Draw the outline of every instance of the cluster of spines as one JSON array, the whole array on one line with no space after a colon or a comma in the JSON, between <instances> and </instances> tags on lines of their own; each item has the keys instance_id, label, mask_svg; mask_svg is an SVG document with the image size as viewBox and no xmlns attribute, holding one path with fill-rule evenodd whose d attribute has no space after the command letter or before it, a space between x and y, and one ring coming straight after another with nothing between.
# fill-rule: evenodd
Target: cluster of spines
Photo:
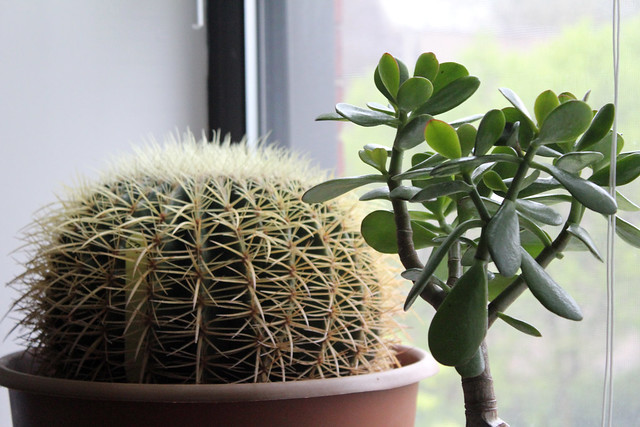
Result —
<instances>
[{"instance_id":1,"label":"cluster of spines","mask_svg":"<svg viewBox=\"0 0 640 427\"><path fill-rule=\"evenodd\" d=\"M302 204L301 195L308 186L298 175L284 181L265 174L243 178L179 171L173 175L128 177L121 171L117 179L90 186L42 217L31 240L41 242L25 274L15 281L26 293L16 305L26 314L22 324L33 331L29 338L46 374L88 380L166 383L216 383L282 381L350 375L386 369L393 363L390 336L392 327L390 297L393 278L358 234L349 203L339 202L322 205Z\"/></svg>"}]
</instances>

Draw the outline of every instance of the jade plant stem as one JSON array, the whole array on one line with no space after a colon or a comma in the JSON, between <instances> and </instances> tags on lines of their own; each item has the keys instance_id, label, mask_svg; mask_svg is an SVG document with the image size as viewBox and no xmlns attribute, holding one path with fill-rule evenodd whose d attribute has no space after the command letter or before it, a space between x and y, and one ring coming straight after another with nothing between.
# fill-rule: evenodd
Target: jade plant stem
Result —
<instances>
[{"instance_id":1,"label":"jade plant stem","mask_svg":"<svg viewBox=\"0 0 640 427\"><path fill-rule=\"evenodd\" d=\"M466 427L508 427L508 425L498 417L497 406L493 382L491 375L486 342L482 342L481 348L485 369L479 376L468 378L462 378L462 384L465 407ZM402 200L392 200L392 204L397 233L398 249L399 258L405 268L423 268L412 240L413 232L411 226L411 221L406 202ZM391 192L401 184L390 178L401 172L403 153L394 146L390 160L387 184ZM430 280L425 289L420 296L437 310L446 296L444 291ZM457 259L451 260L456 265L450 264L449 268L452 273L447 284L451 286L455 285L455 278L462 269L459 253L459 245L453 245L458 248ZM475 203L485 220L490 217L476 190Z\"/></svg>"}]
</instances>

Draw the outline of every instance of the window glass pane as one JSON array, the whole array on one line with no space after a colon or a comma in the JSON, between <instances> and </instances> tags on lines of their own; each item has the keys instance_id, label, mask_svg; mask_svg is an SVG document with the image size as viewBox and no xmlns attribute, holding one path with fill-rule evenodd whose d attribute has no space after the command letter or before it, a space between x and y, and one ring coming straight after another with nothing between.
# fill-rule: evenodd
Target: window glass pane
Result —
<instances>
[{"instance_id":1,"label":"window glass pane","mask_svg":"<svg viewBox=\"0 0 640 427\"><path fill-rule=\"evenodd\" d=\"M571 92L580 98L590 90L590 103L594 108L613 101L612 18L611 2L596 0L570 0L553 2L478 0L447 2L430 0L336 0L337 57L336 100L363 106L370 101L385 102L373 84L372 72L382 53L388 52L403 60L411 70L418 54L433 51L440 61L461 62L483 82L477 93L466 103L444 117L451 119L507 106L507 102L497 90L501 87L513 88L532 111L535 96L546 89ZM530 295L525 294L508 312L514 316L533 323L543 334L542 339L522 335L505 324L496 324L489 334L490 353L501 417L515 426L599 425L601 406L605 352L606 268L586 252L568 252L562 263L554 262L549 269L553 277L574 296L581 306L585 317L582 322L573 322L552 316ZM640 312L637 308L638 294L633 274L639 253L620 241L616 248L615 377L615 425L636 425L640 415L634 391L640 379ZM619 116L619 130L624 133L625 151L640 150L640 128L636 124L640 111L637 71L640 66L640 1L630 1L623 4ZM463 426L464 411L458 376L453 369L443 368L438 376L423 382L419 403L418 426ZM357 156L358 149L369 142L391 146L393 134L390 129L356 127L342 122L338 127L342 176L373 172ZM426 347L426 330L433 310L424 303L417 303L407 319L415 345ZM588 215L586 222L601 252L606 250L606 221L598 215ZM638 185L623 187L624 194L640 203ZM625 212L622 216L638 223L638 216Z\"/></svg>"}]
</instances>

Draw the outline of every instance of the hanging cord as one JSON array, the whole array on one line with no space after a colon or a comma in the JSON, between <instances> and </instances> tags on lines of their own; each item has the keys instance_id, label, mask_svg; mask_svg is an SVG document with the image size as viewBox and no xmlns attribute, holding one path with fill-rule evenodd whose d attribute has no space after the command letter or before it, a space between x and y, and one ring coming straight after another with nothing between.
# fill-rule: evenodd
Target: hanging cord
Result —
<instances>
[{"instance_id":1,"label":"hanging cord","mask_svg":"<svg viewBox=\"0 0 640 427\"><path fill-rule=\"evenodd\" d=\"M606 320L606 351L603 398L602 427L608 427L612 426L613 406L613 352L614 330L614 287L615 277L614 250L616 223L616 215L610 215L608 219L607 244L607 297ZM614 97L615 115L612 132L611 161L609 183L610 195L616 198L616 170L618 105L619 83L620 30L620 5L619 0L613 0L613 21L612 25L613 31L613 62L614 84Z\"/></svg>"}]
</instances>

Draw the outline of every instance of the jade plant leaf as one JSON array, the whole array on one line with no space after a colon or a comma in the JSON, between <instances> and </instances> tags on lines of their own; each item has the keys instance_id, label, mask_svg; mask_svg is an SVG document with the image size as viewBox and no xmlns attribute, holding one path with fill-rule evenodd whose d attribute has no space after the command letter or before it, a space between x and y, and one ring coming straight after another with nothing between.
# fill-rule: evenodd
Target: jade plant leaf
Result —
<instances>
[{"instance_id":1,"label":"jade plant leaf","mask_svg":"<svg viewBox=\"0 0 640 427\"><path fill-rule=\"evenodd\" d=\"M534 112L538 125L541 125L544 121L544 120L553 109L560 105L557 95L551 90L547 90L538 95L534 104Z\"/></svg>"},{"instance_id":2,"label":"jade plant leaf","mask_svg":"<svg viewBox=\"0 0 640 427\"><path fill-rule=\"evenodd\" d=\"M421 191L421 187L407 186L399 186L391 191L389 195L391 199L403 200L407 201L412 199L417 193Z\"/></svg>"},{"instance_id":3,"label":"jade plant leaf","mask_svg":"<svg viewBox=\"0 0 640 427\"><path fill-rule=\"evenodd\" d=\"M315 120L318 121L348 121L346 118L336 112L330 112L332 113L327 113L317 116Z\"/></svg>"},{"instance_id":4,"label":"jade plant leaf","mask_svg":"<svg viewBox=\"0 0 640 427\"><path fill-rule=\"evenodd\" d=\"M604 189L592 182L583 179L553 166L545 165L539 169L547 172L563 185L576 199L586 207L596 212L607 215L616 213L617 205L615 201Z\"/></svg>"},{"instance_id":5,"label":"jade plant leaf","mask_svg":"<svg viewBox=\"0 0 640 427\"><path fill-rule=\"evenodd\" d=\"M495 191L507 192L509 190L501 177L497 172L490 170L483 173L482 179L485 185L492 190Z\"/></svg>"},{"instance_id":6,"label":"jade plant leaf","mask_svg":"<svg viewBox=\"0 0 640 427\"><path fill-rule=\"evenodd\" d=\"M588 231L577 224L571 224L566 228L567 232L580 241L584 244L591 253L595 257L602 262L604 261Z\"/></svg>"},{"instance_id":7,"label":"jade plant leaf","mask_svg":"<svg viewBox=\"0 0 640 427\"><path fill-rule=\"evenodd\" d=\"M611 147L613 143L613 132L608 132L606 136L601 140L595 144L589 147L589 150L599 152L605 157L603 159L592 166L593 171L597 171L609 165L611 161ZM624 138L619 134L617 134L616 141L616 156L620 154L625 144Z\"/></svg>"},{"instance_id":8,"label":"jade plant leaf","mask_svg":"<svg viewBox=\"0 0 640 427\"><path fill-rule=\"evenodd\" d=\"M514 276L520 267L520 238L518 217L516 211L516 204L514 201L505 199L498 211L492 218L486 227L485 234L491 257L501 275L508 277Z\"/></svg>"},{"instance_id":9,"label":"jade plant leaf","mask_svg":"<svg viewBox=\"0 0 640 427\"><path fill-rule=\"evenodd\" d=\"M602 160L604 157L602 153L590 151L584 151L582 152L571 152L563 155L554 162L555 166L570 173L576 174L583 169L596 163Z\"/></svg>"},{"instance_id":10,"label":"jade plant leaf","mask_svg":"<svg viewBox=\"0 0 640 427\"><path fill-rule=\"evenodd\" d=\"M359 156L362 161L367 164L382 172L386 172L386 165L388 154L386 148L373 148L369 149L365 148L366 149L359 150Z\"/></svg>"},{"instance_id":11,"label":"jade plant leaf","mask_svg":"<svg viewBox=\"0 0 640 427\"><path fill-rule=\"evenodd\" d=\"M475 122L483 118L485 116L482 114L476 114L474 115L468 116L457 119L454 120L449 122L449 123L452 127L457 128L461 126L461 125L468 124Z\"/></svg>"},{"instance_id":12,"label":"jade plant leaf","mask_svg":"<svg viewBox=\"0 0 640 427\"><path fill-rule=\"evenodd\" d=\"M434 93L431 98L415 111L416 114L428 114L434 116L450 110L456 107L462 103L475 93L480 84L479 78L473 76L466 76L457 79L438 91L434 88ZM435 85L437 85L438 80L436 80Z\"/></svg>"},{"instance_id":13,"label":"jade plant leaf","mask_svg":"<svg viewBox=\"0 0 640 427\"><path fill-rule=\"evenodd\" d=\"M632 224L617 216L616 217L616 233L622 240L631 245L637 248L640 248L640 230Z\"/></svg>"},{"instance_id":14,"label":"jade plant leaf","mask_svg":"<svg viewBox=\"0 0 640 427\"><path fill-rule=\"evenodd\" d=\"M444 176L467 172L470 172L477 167L485 163L498 162L503 162L519 164L520 160L516 157L506 154L492 154L478 157L466 157L447 161L433 168L432 173L433 176Z\"/></svg>"},{"instance_id":15,"label":"jade plant leaf","mask_svg":"<svg viewBox=\"0 0 640 427\"><path fill-rule=\"evenodd\" d=\"M591 122L592 116L592 111L589 105L581 101L569 101L559 106L549 113L542 124L539 131L538 140L543 144L572 142L588 128Z\"/></svg>"},{"instance_id":16,"label":"jade plant leaf","mask_svg":"<svg viewBox=\"0 0 640 427\"><path fill-rule=\"evenodd\" d=\"M386 182L385 176L372 174L354 177L332 179L319 184L311 188L305 192L302 198L303 201L309 203L321 203L339 196L364 185L373 183Z\"/></svg>"},{"instance_id":17,"label":"jade plant leaf","mask_svg":"<svg viewBox=\"0 0 640 427\"><path fill-rule=\"evenodd\" d=\"M438 73L433 81L434 87L434 93L439 92L440 90L459 78L465 77L469 75L469 73L465 66L461 64L453 62L446 62L439 64Z\"/></svg>"},{"instance_id":18,"label":"jade plant leaf","mask_svg":"<svg viewBox=\"0 0 640 427\"><path fill-rule=\"evenodd\" d=\"M390 115L395 115L396 113L394 109L388 106L375 102L369 102L365 105L370 109Z\"/></svg>"},{"instance_id":19,"label":"jade plant leaf","mask_svg":"<svg viewBox=\"0 0 640 427\"><path fill-rule=\"evenodd\" d=\"M398 249L394 216L393 212L381 210L377 210L367 215L363 220L361 226L361 233L366 242L373 248L379 252L384 253L397 253ZM413 239L414 246L419 249L435 245L433 238L438 237L432 232L419 224L412 221Z\"/></svg>"},{"instance_id":20,"label":"jade plant leaf","mask_svg":"<svg viewBox=\"0 0 640 427\"><path fill-rule=\"evenodd\" d=\"M383 186L385 187L380 187L369 191L362 195L359 199L360 201L381 200L390 200L390 195L389 197L390 192L388 186Z\"/></svg>"},{"instance_id":21,"label":"jade plant leaf","mask_svg":"<svg viewBox=\"0 0 640 427\"><path fill-rule=\"evenodd\" d=\"M556 283L542 267L523 249L521 249L521 257L522 261L521 266L522 272L522 276L532 293L545 308L557 315L568 319L577 321L582 319L582 314L580 308L570 295Z\"/></svg>"},{"instance_id":22,"label":"jade plant leaf","mask_svg":"<svg viewBox=\"0 0 640 427\"><path fill-rule=\"evenodd\" d=\"M431 96L433 92L433 87L431 82L427 79L423 77L412 77L403 82L398 91L397 98L398 107L403 111L408 113L413 111L428 100Z\"/></svg>"},{"instance_id":23,"label":"jade plant leaf","mask_svg":"<svg viewBox=\"0 0 640 427\"><path fill-rule=\"evenodd\" d=\"M487 314L488 316L487 303L488 297L486 263L477 260L458 280L436 312L431 323L428 334L428 341L430 350L434 358L443 365L452 366L462 365L474 356L486 335L488 325Z\"/></svg>"},{"instance_id":24,"label":"jade plant leaf","mask_svg":"<svg viewBox=\"0 0 640 427\"><path fill-rule=\"evenodd\" d=\"M398 63L394 57L388 53L384 53L378 63L378 72L383 85L391 96L395 99L400 86L400 71Z\"/></svg>"},{"instance_id":25,"label":"jade plant leaf","mask_svg":"<svg viewBox=\"0 0 640 427\"><path fill-rule=\"evenodd\" d=\"M499 90L504 97L521 113L523 118L527 120L528 124L534 129L536 128L531 115L527 109L524 103L515 92L508 88L500 88Z\"/></svg>"},{"instance_id":26,"label":"jade plant leaf","mask_svg":"<svg viewBox=\"0 0 640 427\"><path fill-rule=\"evenodd\" d=\"M346 119L360 126L369 127L384 125L395 126L399 122L396 118L387 114L372 110L366 109L348 104L344 103L340 103L336 105L336 112Z\"/></svg>"},{"instance_id":27,"label":"jade plant leaf","mask_svg":"<svg viewBox=\"0 0 640 427\"><path fill-rule=\"evenodd\" d=\"M521 320L512 317L498 311L497 317L504 321L508 324L513 327L517 330L531 336L537 337L541 337L542 335L535 327Z\"/></svg>"},{"instance_id":28,"label":"jade plant leaf","mask_svg":"<svg viewBox=\"0 0 640 427\"><path fill-rule=\"evenodd\" d=\"M624 153L619 155L616 164L616 185L619 186L627 184L635 180L640 174L640 152L633 152L629 153ZM609 183L610 165L595 172L588 180L600 186L607 186Z\"/></svg>"},{"instance_id":29,"label":"jade plant leaf","mask_svg":"<svg viewBox=\"0 0 640 427\"><path fill-rule=\"evenodd\" d=\"M462 158L468 156L474 148L477 132L476 128L472 125L468 123L464 123L457 127L456 131L460 142Z\"/></svg>"},{"instance_id":30,"label":"jade plant leaf","mask_svg":"<svg viewBox=\"0 0 640 427\"><path fill-rule=\"evenodd\" d=\"M553 209L546 205L533 201L524 199L520 199L516 201L518 211L530 218L543 224L558 226L564 222L562 215L561 215Z\"/></svg>"},{"instance_id":31,"label":"jade plant leaf","mask_svg":"<svg viewBox=\"0 0 640 427\"><path fill-rule=\"evenodd\" d=\"M416 62L414 70L414 76L418 76L423 77L433 82L438 74L439 66L439 62L437 59L435 54L431 52L427 52L429 53L424 53L419 56Z\"/></svg>"},{"instance_id":32,"label":"jade plant leaf","mask_svg":"<svg viewBox=\"0 0 640 427\"><path fill-rule=\"evenodd\" d=\"M462 378L472 378L477 376L483 373L485 369L485 363L483 355L481 349L479 348L471 359L460 365L455 366L456 371L459 373Z\"/></svg>"},{"instance_id":33,"label":"jade plant leaf","mask_svg":"<svg viewBox=\"0 0 640 427\"><path fill-rule=\"evenodd\" d=\"M455 129L445 122L437 119L431 119L427 124L424 131L424 134L427 144L438 153L450 159L453 159L461 157L461 148L459 139Z\"/></svg>"},{"instance_id":34,"label":"jade plant leaf","mask_svg":"<svg viewBox=\"0 0 640 427\"><path fill-rule=\"evenodd\" d=\"M618 205L618 209L624 211L628 211L635 212L640 211L640 206L637 205L622 194L620 192L616 191L616 200Z\"/></svg>"},{"instance_id":35,"label":"jade plant leaf","mask_svg":"<svg viewBox=\"0 0 640 427\"><path fill-rule=\"evenodd\" d=\"M462 181L450 181L446 182L437 182L432 184L428 184L421 189L409 199L413 202L420 202L434 199L438 197L462 193L468 193L472 191L473 187Z\"/></svg>"},{"instance_id":36,"label":"jade plant leaf","mask_svg":"<svg viewBox=\"0 0 640 427\"><path fill-rule=\"evenodd\" d=\"M460 224L455 228L448 235L437 248L435 248L431 254L420 275L416 280L408 295L404 305L404 311L408 310L423 290L443 259L447 254L452 245L467 231L472 228L482 227L483 222L476 219L470 219Z\"/></svg>"},{"instance_id":37,"label":"jade plant leaf","mask_svg":"<svg viewBox=\"0 0 640 427\"><path fill-rule=\"evenodd\" d=\"M479 124L475 144L474 154L478 157L487 153L501 136L506 125L505 117L502 111L493 109L487 112Z\"/></svg>"},{"instance_id":38,"label":"jade plant leaf","mask_svg":"<svg viewBox=\"0 0 640 427\"><path fill-rule=\"evenodd\" d=\"M587 130L578 141L575 146L575 150L584 150L597 143L607 136L613 124L615 116L615 109L614 105L609 103L603 106L596 114Z\"/></svg>"},{"instance_id":39,"label":"jade plant leaf","mask_svg":"<svg viewBox=\"0 0 640 427\"><path fill-rule=\"evenodd\" d=\"M396 140L394 143L396 148L400 150L407 150L413 148L426 140L424 134L427 123L434 118L429 115L421 115L413 117L398 133Z\"/></svg>"}]
</instances>

